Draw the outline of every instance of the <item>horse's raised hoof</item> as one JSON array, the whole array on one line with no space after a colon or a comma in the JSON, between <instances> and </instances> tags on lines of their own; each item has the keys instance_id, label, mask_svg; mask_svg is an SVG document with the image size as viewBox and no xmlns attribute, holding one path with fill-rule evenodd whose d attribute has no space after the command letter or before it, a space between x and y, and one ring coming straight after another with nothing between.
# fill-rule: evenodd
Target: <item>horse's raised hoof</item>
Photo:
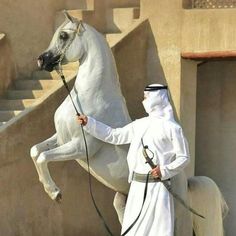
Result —
<instances>
[{"instance_id":1,"label":"horse's raised hoof","mask_svg":"<svg viewBox=\"0 0 236 236\"><path fill-rule=\"evenodd\" d=\"M39 156L39 152L36 145L34 145L30 150L30 156L34 159L35 159Z\"/></svg>"},{"instance_id":2,"label":"horse's raised hoof","mask_svg":"<svg viewBox=\"0 0 236 236\"><path fill-rule=\"evenodd\" d=\"M62 201L62 194L59 192L56 197L55 199L57 203L61 203Z\"/></svg>"}]
</instances>

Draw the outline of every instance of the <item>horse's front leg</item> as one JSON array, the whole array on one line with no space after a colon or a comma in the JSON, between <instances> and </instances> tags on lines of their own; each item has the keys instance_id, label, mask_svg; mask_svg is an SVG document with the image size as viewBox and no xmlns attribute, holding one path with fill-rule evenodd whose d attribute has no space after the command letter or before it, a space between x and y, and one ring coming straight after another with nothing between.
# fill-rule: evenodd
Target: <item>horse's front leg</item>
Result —
<instances>
[{"instance_id":1,"label":"horse's front leg","mask_svg":"<svg viewBox=\"0 0 236 236\"><path fill-rule=\"evenodd\" d=\"M44 189L53 200L60 200L61 196L61 194L60 190L52 179L50 175L48 167L48 163L54 161L61 161L72 160L80 158L85 156L83 149L80 149L80 144L79 139L73 139L73 140L63 145L62 145L50 150L42 152L37 159L36 163L38 170L39 168L40 177L44 186Z\"/></svg>"},{"instance_id":2,"label":"horse's front leg","mask_svg":"<svg viewBox=\"0 0 236 236\"><path fill-rule=\"evenodd\" d=\"M49 172L47 164L52 161L62 161L78 159L85 159L86 157L84 142L81 138L75 138L63 145L57 147L53 149L42 152L37 159L36 164L38 168L40 173L40 177L44 186L45 190L53 200L60 200L61 196L60 190L56 185L52 179ZM89 157L94 156L95 153L101 148L102 144L102 142L98 140L91 136L87 136L86 138L87 142L87 145L89 153Z\"/></svg>"},{"instance_id":3,"label":"horse's front leg","mask_svg":"<svg viewBox=\"0 0 236 236\"><path fill-rule=\"evenodd\" d=\"M30 154L36 168L37 172L39 176L39 181L42 182L40 171L36 162L40 154L41 153L47 150L53 149L53 148L57 147L57 134L56 132L53 136L47 139L40 143L33 146L30 151Z\"/></svg>"}]
</instances>

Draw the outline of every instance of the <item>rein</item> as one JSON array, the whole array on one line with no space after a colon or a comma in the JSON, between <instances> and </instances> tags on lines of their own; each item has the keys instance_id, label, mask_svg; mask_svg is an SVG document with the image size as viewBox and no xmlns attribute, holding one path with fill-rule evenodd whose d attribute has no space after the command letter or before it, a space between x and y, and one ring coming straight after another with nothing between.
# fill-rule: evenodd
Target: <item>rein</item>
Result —
<instances>
[{"instance_id":1,"label":"rein","mask_svg":"<svg viewBox=\"0 0 236 236\"><path fill-rule=\"evenodd\" d=\"M69 29L74 31L74 35L73 36L70 40L69 42L63 50L57 50L62 53L58 61L58 66L54 69L56 69L56 71L62 80L65 87L69 96L77 116L80 116L80 114L75 104L71 95L70 90L64 76L62 69L61 63L64 57L66 52L72 43L75 38L76 34L79 34L80 32L80 27L81 27L85 30L84 25L83 27L82 21L78 21L77 24L77 30ZM107 232L109 236L114 236L104 218L96 203L93 193L92 188L92 182L90 169L90 165L88 152L88 148L87 141L85 135L84 129L82 123L81 125L81 129L84 142L86 157L87 164L88 166L88 172L89 192L94 206L99 217L103 224L103 225Z\"/></svg>"}]
</instances>

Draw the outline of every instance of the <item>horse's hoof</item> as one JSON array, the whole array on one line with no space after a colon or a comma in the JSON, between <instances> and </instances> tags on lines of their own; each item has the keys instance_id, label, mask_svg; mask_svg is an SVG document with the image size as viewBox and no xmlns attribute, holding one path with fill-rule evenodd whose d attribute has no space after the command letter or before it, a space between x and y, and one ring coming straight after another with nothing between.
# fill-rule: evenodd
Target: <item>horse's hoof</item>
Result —
<instances>
[{"instance_id":1,"label":"horse's hoof","mask_svg":"<svg viewBox=\"0 0 236 236\"><path fill-rule=\"evenodd\" d=\"M57 203L61 203L62 201L62 194L59 192L56 197L55 199Z\"/></svg>"},{"instance_id":2,"label":"horse's hoof","mask_svg":"<svg viewBox=\"0 0 236 236\"><path fill-rule=\"evenodd\" d=\"M39 152L36 146L37 145L33 146L30 150L30 156L35 159L36 158L39 156Z\"/></svg>"}]
</instances>

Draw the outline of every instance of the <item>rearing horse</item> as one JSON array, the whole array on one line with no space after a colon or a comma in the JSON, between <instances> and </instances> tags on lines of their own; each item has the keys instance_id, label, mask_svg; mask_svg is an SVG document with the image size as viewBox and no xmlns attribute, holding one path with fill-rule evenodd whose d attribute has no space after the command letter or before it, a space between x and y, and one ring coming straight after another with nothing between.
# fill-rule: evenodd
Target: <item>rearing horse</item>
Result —
<instances>
[{"instance_id":1,"label":"rearing horse","mask_svg":"<svg viewBox=\"0 0 236 236\"><path fill-rule=\"evenodd\" d=\"M82 113L93 117L113 127L121 127L131 122L127 109L126 104L121 92L118 76L114 59L109 46L103 36L92 27L77 20L65 12L66 20L56 31L48 48L39 58L38 63L39 67L48 71L52 71L60 63L65 64L69 62L80 61L80 66L71 95L75 103L78 110ZM31 148L31 156L38 172L39 178L43 185L45 190L53 200L58 200L62 197L60 190L52 179L49 172L47 164L54 161L76 160L81 166L87 170L87 164L84 143L81 130L75 116L75 111L70 99L69 95L58 108L54 117L56 132L52 137L36 145ZM127 145L117 146L105 143L87 134L86 138L88 146L91 174L103 184L117 192L114 201L114 205L118 214L120 222L122 222L124 208L129 186L128 181L128 167L126 159L128 149ZM188 212L180 206L176 207L176 235L181 236L189 236L192 231L192 225L191 218ZM183 174L178 177L181 181L186 183L186 185L177 184L178 193L182 193L183 198L187 199L187 182L186 178ZM221 236L224 234L214 232L211 225L207 226L213 236ZM221 221L222 218L221 205L216 213ZM214 227L221 233L222 224ZM214 197L222 199L220 194L214 190L216 193ZM212 182L205 179L206 185L212 186ZM201 230L201 236L209 236L207 233L203 234ZM204 200L200 199L200 204L203 204ZM197 182L197 177L194 177L194 181ZM192 191L189 191L190 200ZM216 205L211 207L216 210ZM197 224L200 229L202 224ZM197 206L192 205L193 209ZM198 222L199 218L194 220ZM197 203L196 199L193 203Z\"/></svg>"},{"instance_id":2,"label":"rearing horse","mask_svg":"<svg viewBox=\"0 0 236 236\"><path fill-rule=\"evenodd\" d=\"M71 92L71 96L77 105L77 109L82 113L90 115L111 125L116 127L123 126L131 121L126 106L125 101L121 93L120 86L118 81L116 68L112 54L109 47L101 34L97 32L90 26L83 24L83 28L77 25L81 23L67 15L67 20L57 30L48 49L39 57L39 66L43 69L52 71L62 52L67 46L67 42L72 42L66 53L61 63L66 63L69 61L80 61L79 71L73 88ZM45 190L53 200L59 196L60 191L51 178L46 164L51 161L60 161L76 159L86 170L87 166L85 155L84 142L81 131L75 116L75 110L68 96L56 111L54 118L56 134L47 140L32 147L31 153L39 175L40 181L43 183ZM119 192L127 193L128 187L127 179L128 173L128 169L126 161L127 146L116 146L104 143L89 135L86 135L89 153L91 172L94 177L107 186ZM51 150L45 150L46 148Z\"/></svg>"}]
</instances>

